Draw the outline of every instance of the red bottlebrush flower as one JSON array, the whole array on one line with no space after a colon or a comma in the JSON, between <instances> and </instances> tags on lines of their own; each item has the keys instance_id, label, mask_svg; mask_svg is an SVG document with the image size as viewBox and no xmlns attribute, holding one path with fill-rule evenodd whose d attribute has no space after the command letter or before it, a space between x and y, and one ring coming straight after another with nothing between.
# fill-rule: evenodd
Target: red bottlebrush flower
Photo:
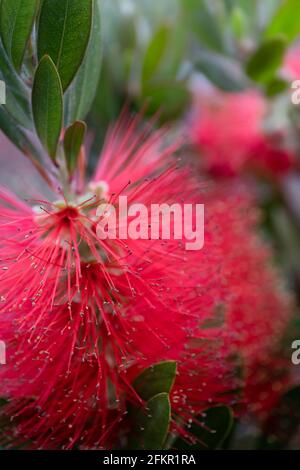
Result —
<instances>
[{"instance_id":1,"label":"red bottlebrush flower","mask_svg":"<svg viewBox=\"0 0 300 470\"><path fill-rule=\"evenodd\" d=\"M213 214L212 218L220 223L211 231L207 228L206 244L201 252L202 257L213 255L217 246L216 237L219 241L218 249L220 258L216 262L221 272L221 282L220 287L224 293L223 301L219 305L218 315L224 319L223 336L225 343L230 345L231 354L241 366L243 376L244 388L242 394L245 409L262 419L274 404L288 383L290 360L278 359L278 344L290 320L292 311L292 302L271 262L273 253L259 238L255 230L259 221L259 214L251 197L228 184L222 184L205 197L207 215ZM195 398L191 392L190 403ZM207 239L211 233L214 233L211 240Z\"/></svg>"},{"instance_id":2,"label":"red bottlebrush flower","mask_svg":"<svg viewBox=\"0 0 300 470\"><path fill-rule=\"evenodd\" d=\"M247 161L249 149L261 134L261 126L262 120L266 111L266 105L261 95L253 91L227 94L215 91L213 91L202 98L199 105L199 110L195 112L194 125L192 129L192 138L202 151L205 165L210 171L220 173L221 169L227 175L239 173Z\"/></svg>"},{"instance_id":3,"label":"red bottlebrush flower","mask_svg":"<svg viewBox=\"0 0 300 470\"><path fill-rule=\"evenodd\" d=\"M262 423L269 416L270 412L277 404L282 395L291 387L292 381L288 372L290 367L289 360L284 356L283 351L279 349L279 351L275 350L270 354L261 355L257 362L253 361L251 365L248 369L247 379L245 390L245 400L252 415L256 416Z\"/></svg>"},{"instance_id":4,"label":"red bottlebrush flower","mask_svg":"<svg viewBox=\"0 0 300 470\"><path fill-rule=\"evenodd\" d=\"M254 142L251 150L249 150L249 165L252 169L263 173L267 176L279 177L285 174L293 168L295 159L292 151L285 148L284 149L282 144L283 138L282 134L278 133L274 133L267 136L263 136L255 142Z\"/></svg>"},{"instance_id":5,"label":"red bottlebrush flower","mask_svg":"<svg viewBox=\"0 0 300 470\"><path fill-rule=\"evenodd\" d=\"M98 218L95 211L100 202L107 201L117 204L120 192L128 197L128 204L139 202L148 207L154 203L193 202L199 198L198 184L186 169L176 167L177 162L170 158L178 145L162 148L162 132L149 135L149 129L136 130L137 120L132 120L125 131L124 122L111 132L94 177L83 192L53 202L36 201L34 208L5 191L1 191L0 234L1 335L7 344L8 364L0 370L1 378L0 394L9 397L10 403L6 411L15 418L17 435L30 440L32 446L41 448L109 446L112 429L125 412L125 398L135 395L126 375L132 366L146 367L164 359L180 360L183 355L201 354L201 347L185 352L191 336L197 338L200 334L198 307L200 293L196 287L199 281L197 255L186 251L182 240L100 240L96 228ZM215 301L212 292L207 298L207 309L201 316L203 321L214 314ZM179 191L184 180L184 187Z\"/></svg>"},{"instance_id":6,"label":"red bottlebrush flower","mask_svg":"<svg viewBox=\"0 0 300 470\"><path fill-rule=\"evenodd\" d=\"M178 374L172 395L174 427L178 415L182 425L213 403L232 402L232 391L237 383L232 364L232 356L239 352L248 367L263 354L268 354L287 317L288 307L284 297L277 292L277 279L266 265L269 253L255 235L256 217L252 215L252 204L243 192L217 191L213 188L201 188L188 169L175 164L173 154L178 145L164 146L164 132L149 133L148 127L137 131L137 118L119 125L111 131L94 177L79 194L75 188L58 201L36 201L34 205L23 202L3 189L0 193L0 326L1 338L7 343L7 365L0 368L0 395L10 399L4 411L9 414L15 426L11 437L13 442L26 439L33 448L111 447L116 436L117 425L126 411L126 400L139 400L131 386L133 374L156 362L170 359L178 361ZM205 247L199 251L187 251L182 240L101 240L97 233L97 206L103 201L117 204L119 194L127 195L129 204L134 202L143 203L147 208L156 203L202 203L206 204Z\"/></svg>"},{"instance_id":7,"label":"red bottlebrush flower","mask_svg":"<svg viewBox=\"0 0 300 470\"><path fill-rule=\"evenodd\" d=\"M234 176L246 170L253 170L277 177L290 170L293 162L293 155L290 150L283 148L282 142L277 142L276 135L268 135L263 132L263 120L267 110L267 104L263 97L257 92L251 91L236 93L223 93L214 91L204 96L201 100L196 111L192 128L192 139L201 152L204 168L213 175L227 177Z\"/></svg>"},{"instance_id":8,"label":"red bottlebrush flower","mask_svg":"<svg viewBox=\"0 0 300 470\"><path fill-rule=\"evenodd\" d=\"M257 211L253 206L248 208L248 212L240 215L243 226L241 230L245 230L244 241L234 251L234 259L228 259L227 280L232 290L232 298L228 305L228 330L231 337L231 343L241 361L244 378L244 400L248 411L252 412L258 417L263 419L265 415L272 407L284 389L288 385L289 377L290 360L281 353L279 343L284 334L291 317L292 307L291 297L286 293L284 286L275 270L271 265L272 253L259 239L251 228L257 224ZM245 206L240 211L247 210Z\"/></svg>"}]
</instances>

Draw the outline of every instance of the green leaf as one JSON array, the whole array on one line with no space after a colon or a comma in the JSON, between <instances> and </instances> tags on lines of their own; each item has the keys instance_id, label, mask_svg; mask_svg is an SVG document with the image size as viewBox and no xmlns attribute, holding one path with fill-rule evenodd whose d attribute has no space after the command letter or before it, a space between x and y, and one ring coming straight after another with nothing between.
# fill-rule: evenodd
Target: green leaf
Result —
<instances>
[{"instance_id":1,"label":"green leaf","mask_svg":"<svg viewBox=\"0 0 300 470\"><path fill-rule=\"evenodd\" d=\"M183 17L186 23L186 27L195 33L195 34L200 41L208 47L217 51L224 51L224 40L220 25L216 13L215 15L206 0L181 0Z\"/></svg>"},{"instance_id":2,"label":"green leaf","mask_svg":"<svg viewBox=\"0 0 300 470\"><path fill-rule=\"evenodd\" d=\"M230 18L231 28L233 32L235 37L239 40L242 39L245 33L246 29L246 20L245 15L242 9L238 6L236 6L233 10Z\"/></svg>"},{"instance_id":3,"label":"green leaf","mask_svg":"<svg viewBox=\"0 0 300 470\"><path fill-rule=\"evenodd\" d=\"M28 90L16 72L9 60L3 46L2 41L0 41L0 79L4 81L6 86L6 103L3 107L19 124L28 129L32 129L33 125L30 106L29 96L29 92Z\"/></svg>"},{"instance_id":4,"label":"green leaf","mask_svg":"<svg viewBox=\"0 0 300 470\"><path fill-rule=\"evenodd\" d=\"M201 449L203 450L216 449L220 448L228 436L234 424L233 414L230 408L226 406L217 406L208 409L202 413L202 415L198 417L199 424L193 423L191 427L189 428L188 433L193 435L196 442L194 445L188 445L187 442L180 438L175 442L174 447L179 450L190 449Z\"/></svg>"},{"instance_id":5,"label":"green leaf","mask_svg":"<svg viewBox=\"0 0 300 470\"><path fill-rule=\"evenodd\" d=\"M229 92L235 92L244 90L247 85L247 79L239 67L237 63L220 55L203 52L198 57L195 66L202 73L215 85L220 89Z\"/></svg>"},{"instance_id":6,"label":"green leaf","mask_svg":"<svg viewBox=\"0 0 300 470\"><path fill-rule=\"evenodd\" d=\"M150 399L147 403L147 407L136 410L133 416L134 422L134 427L130 433L129 448L134 449L157 450L163 449L164 444L168 433L171 415L171 407L168 394L166 393L159 393Z\"/></svg>"},{"instance_id":7,"label":"green leaf","mask_svg":"<svg viewBox=\"0 0 300 470\"><path fill-rule=\"evenodd\" d=\"M155 73L162 59L167 48L170 31L169 27L162 25L156 32L152 38L150 42L146 51L143 64L142 75L142 81L147 83Z\"/></svg>"},{"instance_id":8,"label":"green leaf","mask_svg":"<svg viewBox=\"0 0 300 470\"><path fill-rule=\"evenodd\" d=\"M287 44L285 39L283 35L279 35L263 42L255 52L250 58L246 66L246 71L249 77L254 80L261 83L267 83L272 79L282 63L284 56Z\"/></svg>"},{"instance_id":9,"label":"green leaf","mask_svg":"<svg viewBox=\"0 0 300 470\"><path fill-rule=\"evenodd\" d=\"M263 433L258 440L258 449L282 449L286 447L294 435L299 426L300 420L300 386L296 387L291 389L282 396L276 406L272 410L267 420L265 421Z\"/></svg>"},{"instance_id":10,"label":"green leaf","mask_svg":"<svg viewBox=\"0 0 300 470\"><path fill-rule=\"evenodd\" d=\"M1 397L0 400L0 407L4 406L8 404L8 400L4 398Z\"/></svg>"},{"instance_id":11,"label":"green leaf","mask_svg":"<svg viewBox=\"0 0 300 470\"><path fill-rule=\"evenodd\" d=\"M176 362L172 361L166 361L154 365L144 370L135 380L133 385L135 389L139 395L143 400L148 400L155 395L162 392L170 393L172 387L174 383L176 375Z\"/></svg>"},{"instance_id":12,"label":"green leaf","mask_svg":"<svg viewBox=\"0 0 300 470\"><path fill-rule=\"evenodd\" d=\"M189 102L190 94L185 85L178 82L166 82L162 83L148 84L144 87L141 99L142 103L147 103L147 111L149 115L154 115L159 109L161 121L173 120L179 117Z\"/></svg>"},{"instance_id":13,"label":"green leaf","mask_svg":"<svg viewBox=\"0 0 300 470\"><path fill-rule=\"evenodd\" d=\"M100 76L102 55L101 26L100 5L100 0L94 1L92 25L92 29L90 38L85 57L77 73L75 78L65 94L65 121L67 125L76 120L81 120L85 118L93 103L97 90Z\"/></svg>"},{"instance_id":14,"label":"green leaf","mask_svg":"<svg viewBox=\"0 0 300 470\"><path fill-rule=\"evenodd\" d=\"M72 125L68 127L65 133L64 140L64 148L67 165L69 172L71 173L75 170L81 147L83 143L87 128L86 124L82 121L75 121Z\"/></svg>"},{"instance_id":15,"label":"green leaf","mask_svg":"<svg viewBox=\"0 0 300 470\"><path fill-rule=\"evenodd\" d=\"M41 60L35 74L32 93L32 106L35 125L37 133L42 143L47 150L50 156L54 159L56 155L56 151L62 125L63 111L63 102L61 82L56 68L50 57L46 55Z\"/></svg>"},{"instance_id":16,"label":"green leaf","mask_svg":"<svg viewBox=\"0 0 300 470\"><path fill-rule=\"evenodd\" d=\"M278 34L284 34L287 40L290 42L297 38L300 32L300 25L298 12L299 10L299 0L284 0L279 7L276 12L268 26L266 30L265 35L268 39Z\"/></svg>"},{"instance_id":17,"label":"green leaf","mask_svg":"<svg viewBox=\"0 0 300 470\"><path fill-rule=\"evenodd\" d=\"M19 71L21 67L27 43L29 39L39 2L36 0L1 0L0 25L1 35L4 46L16 69Z\"/></svg>"},{"instance_id":18,"label":"green leaf","mask_svg":"<svg viewBox=\"0 0 300 470\"><path fill-rule=\"evenodd\" d=\"M66 90L72 81L83 60L90 36L92 22L93 0L43 0L39 21L38 36L38 56L40 60L46 54L51 57L57 68L61 79L63 90Z\"/></svg>"},{"instance_id":19,"label":"green leaf","mask_svg":"<svg viewBox=\"0 0 300 470\"><path fill-rule=\"evenodd\" d=\"M142 67L142 87L146 87L148 82L152 83L159 82L174 81L176 78L181 65L184 61L184 57L187 44L187 31L182 24L177 24L170 26L164 25L159 28L150 42L146 51Z\"/></svg>"},{"instance_id":20,"label":"green leaf","mask_svg":"<svg viewBox=\"0 0 300 470\"><path fill-rule=\"evenodd\" d=\"M285 80L279 77L274 77L266 86L265 92L268 97L271 98L287 90L289 86L289 83Z\"/></svg>"}]
</instances>

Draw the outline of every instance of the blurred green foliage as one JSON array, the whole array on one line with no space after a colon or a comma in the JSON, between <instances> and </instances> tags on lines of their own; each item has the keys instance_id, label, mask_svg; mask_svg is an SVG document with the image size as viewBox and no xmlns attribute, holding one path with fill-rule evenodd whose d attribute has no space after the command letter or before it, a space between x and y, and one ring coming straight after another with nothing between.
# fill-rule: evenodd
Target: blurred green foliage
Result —
<instances>
[{"instance_id":1,"label":"blurred green foliage","mask_svg":"<svg viewBox=\"0 0 300 470\"><path fill-rule=\"evenodd\" d=\"M188 107L190 100L190 81L196 72L222 90L234 92L259 85L268 97L274 97L286 90L286 83L276 74L280 67L287 44L291 39L290 22L296 23L294 1L267 0L263 2L256 0L164 0L158 2L150 2L146 0L102 0L103 36L103 68L96 98L89 120L90 126L105 129L112 118L116 118L126 100L135 109L139 109L142 104L146 105L148 114L152 115L159 111L161 122L173 120L182 115ZM96 136L92 148L94 153L98 153L103 141L103 131L95 132Z\"/></svg>"}]
</instances>

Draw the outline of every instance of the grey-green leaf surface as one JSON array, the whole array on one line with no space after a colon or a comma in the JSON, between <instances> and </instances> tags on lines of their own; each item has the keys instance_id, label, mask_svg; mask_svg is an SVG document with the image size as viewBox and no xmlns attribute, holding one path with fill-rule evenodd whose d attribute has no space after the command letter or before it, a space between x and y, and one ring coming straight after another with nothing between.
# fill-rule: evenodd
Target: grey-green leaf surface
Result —
<instances>
[{"instance_id":1,"label":"grey-green leaf surface","mask_svg":"<svg viewBox=\"0 0 300 470\"><path fill-rule=\"evenodd\" d=\"M40 14L38 32L38 56L40 60L46 54L51 57L57 68L61 79L63 90L66 90L72 81L83 60L89 40L92 22L93 4L93 0L43 0Z\"/></svg>"},{"instance_id":2,"label":"grey-green leaf surface","mask_svg":"<svg viewBox=\"0 0 300 470\"><path fill-rule=\"evenodd\" d=\"M155 73L165 52L167 47L170 30L166 25L162 25L155 33L150 42L146 51L143 64L142 77L142 81L145 82L151 79L151 78Z\"/></svg>"},{"instance_id":3,"label":"grey-green leaf surface","mask_svg":"<svg viewBox=\"0 0 300 470\"><path fill-rule=\"evenodd\" d=\"M11 59L15 68L19 71L21 67L27 43L29 39L37 9L39 4L39 0L2 0L0 8L0 23L1 37L5 48L8 55Z\"/></svg>"},{"instance_id":4,"label":"grey-green leaf surface","mask_svg":"<svg viewBox=\"0 0 300 470\"><path fill-rule=\"evenodd\" d=\"M63 116L63 103L61 82L56 68L50 57L46 55L41 60L35 74L32 93L32 106L35 125L37 133L43 145L53 159L55 158L57 146L61 131Z\"/></svg>"},{"instance_id":5,"label":"grey-green leaf surface","mask_svg":"<svg viewBox=\"0 0 300 470\"><path fill-rule=\"evenodd\" d=\"M67 125L76 120L81 120L85 118L92 105L96 94L100 76L102 55L101 26L100 0L94 0L93 11L92 29L90 39L84 59L77 73L75 78L65 94L64 100L65 102L65 124Z\"/></svg>"},{"instance_id":6,"label":"grey-green leaf surface","mask_svg":"<svg viewBox=\"0 0 300 470\"><path fill-rule=\"evenodd\" d=\"M167 393L161 393L156 395L149 400L145 409L140 407L133 416L134 422L134 428L130 436L129 448L134 449L157 450L163 449L169 429L171 414L171 407L169 397Z\"/></svg>"},{"instance_id":7,"label":"grey-green leaf surface","mask_svg":"<svg viewBox=\"0 0 300 470\"><path fill-rule=\"evenodd\" d=\"M78 159L80 152L81 147L83 144L87 126L83 121L75 121L72 125L68 127L65 133L64 140L64 148L68 171L71 173L75 170Z\"/></svg>"},{"instance_id":8,"label":"grey-green leaf surface","mask_svg":"<svg viewBox=\"0 0 300 470\"><path fill-rule=\"evenodd\" d=\"M133 385L135 389L139 395L143 400L148 400L155 395L162 392L170 393L172 387L174 383L176 375L176 361L166 361L164 362L158 363L144 370L135 380Z\"/></svg>"},{"instance_id":9,"label":"grey-green leaf surface","mask_svg":"<svg viewBox=\"0 0 300 470\"><path fill-rule=\"evenodd\" d=\"M29 91L18 75L11 63L8 57L1 41L0 42L0 79L5 82L6 90L6 102L3 106L6 110L19 124L28 129L32 129L33 125L32 121L29 97Z\"/></svg>"},{"instance_id":10,"label":"grey-green leaf surface","mask_svg":"<svg viewBox=\"0 0 300 470\"><path fill-rule=\"evenodd\" d=\"M236 62L218 54L202 52L198 57L196 64L196 68L202 73L215 85L222 90L229 92L234 92L241 91L247 87L247 78Z\"/></svg>"},{"instance_id":11,"label":"grey-green leaf surface","mask_svg":"<svg viewBox=\"0 0 300 470\"><path fill-rule=\"evenodd\" d=\"M225 49L225 43L220 22L216 14L213 13L210 7L210 0L181 0L183 16L187 26L203 44L214 50L221 52Z\"/></svg>"}]
</instances>

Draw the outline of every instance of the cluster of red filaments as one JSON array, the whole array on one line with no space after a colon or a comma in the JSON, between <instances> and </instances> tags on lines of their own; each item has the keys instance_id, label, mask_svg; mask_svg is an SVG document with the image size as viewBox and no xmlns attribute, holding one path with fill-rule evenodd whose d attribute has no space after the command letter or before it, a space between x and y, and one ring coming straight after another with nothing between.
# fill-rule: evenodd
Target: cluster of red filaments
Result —
<instances>
[{"instance_id":1,"label":"cluster of red filaments","mask_svg":"<svg viewBox=\"0 0 300 470\"><path fill-rule=\"evenodd\" d=\"M255 230L257 216L247 195L242 191L233 191L228 187L218 191L212 186L203 187L185 166L178 164L174 156L178 144L166 146L163 130L152 133L148 127L138 128L138 119L134 118L129 122L121 122L110 133L94 177L84 192L52 202L42 200L28 203L4 190L0 191L0 325L1 337L7 344L8 364L0 369L0 395L9 399L3 413L11 417L12 430L5 433L13 445L27 441L32 448L109 448L119 444L119 422L127 420L127 403L133 401L143 406L132 385L134 377L146 367L165 360L177 360L177 376L172 392L172 428L186 437L185 425L190 423L209 406L223 402L232 404L243 399L233 393L240 384L232 358L240 353L250 373L251 366L272 348L273 341L265 341L266 334L273 338L287 320L288 300L274 287L279 281L267 264L269 253L256 237ZM138 202L145 205L181 202L204 203L206 208L205 246L203 250L187 252L181 240L101 240L97 234L97 206L101 200L115 205L119 194L127 195L128 204Z\"/></svg>"}]
</instances>

